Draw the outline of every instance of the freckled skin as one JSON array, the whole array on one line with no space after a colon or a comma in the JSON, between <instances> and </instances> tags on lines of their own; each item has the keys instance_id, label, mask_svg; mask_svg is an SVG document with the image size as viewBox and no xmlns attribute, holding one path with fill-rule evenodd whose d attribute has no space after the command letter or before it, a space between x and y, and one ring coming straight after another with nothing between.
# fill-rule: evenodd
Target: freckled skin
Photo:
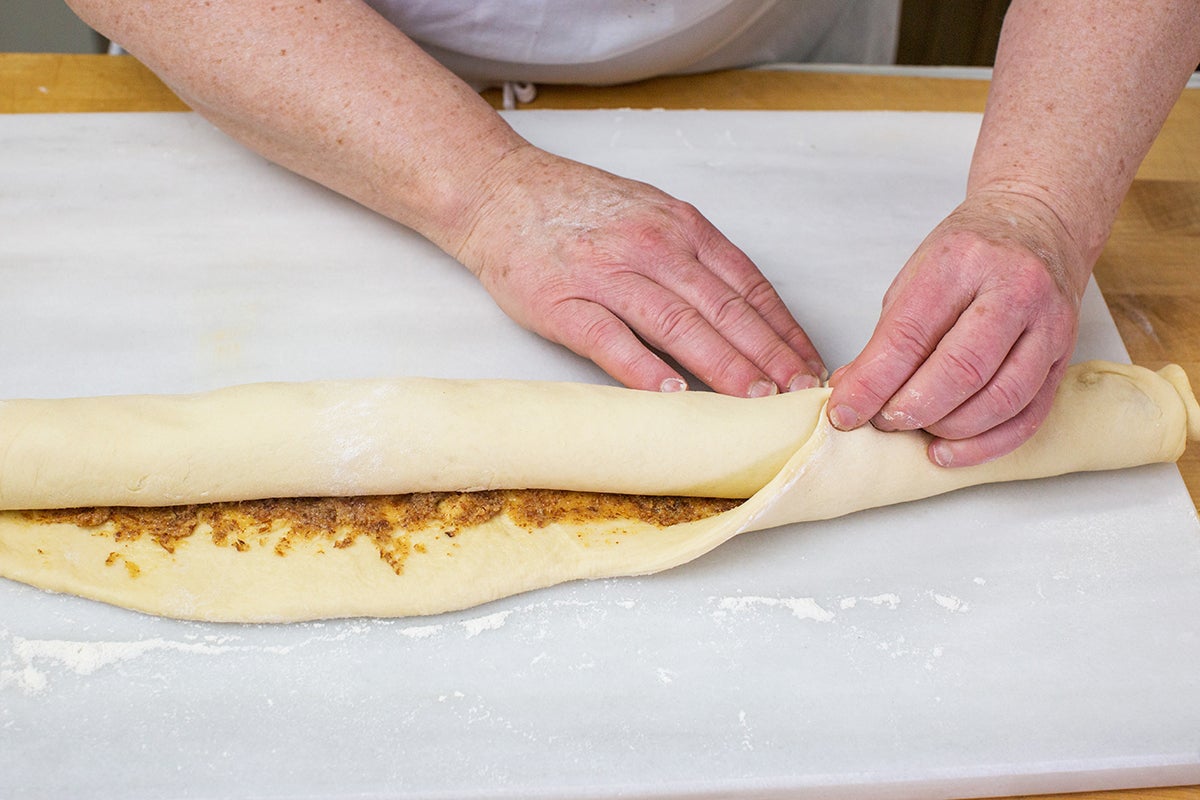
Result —
<instances>
[{"instance_id":1,"label":"freckled skin","mask_svg":"<svg viewBox=\"0 0 1200 800\"><path fill-rule=\"evenodd\" d=\"M1076 342L1080 298L1134 174L1200 55L1200 3L1072 2L1017 0L1007 14L985 117L962 204L928 236L903 268L885 296L879 325L860 355L831 378L830 419L842 428L870 423L883 430L924 428L935 436L929 452L935 462L953 467L974 464L1008 453L1030 437L1044 419Z\"/></svg>"},{"instance_id":2,"label":"freckled skin","mask_svg":"<svg viewBox=\"0 0 1200 800\"><path fill-rule=\"evenodd\" d=\"M276 161L411 227L463 262L516 321L590 358L627 386L650 389L681 385L681 375L644 342L664 350L718 391L739 396L777 390L805 377L812 383L824 367L813 345L756 266L692 207L656 189L544 152L522 139L477 94L359 0L330 0L273 5L269 0L232 0L205 6L182 0L142 3L131 0L71 0L75 11L147 64L189 104L227 132Z\"/></svg>"},{"instance_id":3,"label":"freckled skin","mask_svg":"<svg viewBox=\"0 0 1200 800\"><path fill-rule=\"evenodd\" d=\"M192 2L188 0L69 0L76 13L155 70L186 102L230 134L268 157L416 230L464 263L515 321L589 358L629 387L678 388L681 377L655 350L665 351L717 391L744 396L809 386L825 367L808 337L754 264L691 206L656 189L545 152L524 141L475 93L359 0ZM877 329L857 359L834 374L830 418L842 427L909 418L936 435L929 454L939 463L970 464L998 456L1028 438L1044 417L1076 338L1079 297L1133 175L1200 55L1200 0L1014 0L1007 15L987 109L963 202L918 248L887 293ZM916 409L901 390L908 386L929 399Z\"/></svg>"}]
</instances>

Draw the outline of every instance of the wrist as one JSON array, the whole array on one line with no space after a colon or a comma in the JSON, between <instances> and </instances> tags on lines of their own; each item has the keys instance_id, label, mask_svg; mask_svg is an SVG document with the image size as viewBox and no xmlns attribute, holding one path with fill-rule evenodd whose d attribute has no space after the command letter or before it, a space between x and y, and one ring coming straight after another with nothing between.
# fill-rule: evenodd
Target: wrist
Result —
<instances>
[{"instance_id":1,"label":"wrist","mask_svg":"<svg viewBox=\"0 0 1200 800\"><path fill-rule=\"evenodd\" d=\"M483 119L476 120L469 133L457 132L451 136L437 135L424 139L425 152L405 154L405 173L388 178L394 210L385 210L386 214L416 231L456 259L503 180L506 164L513 155L532 146L517 134L489 106Z\"/></svg>"},{"instance_id":2,"label":"wrist","mask_svg":"<svg viewBox=\"0 0 1200 800\"><path fill-rule=\"evenodd\" d=\"M1097 236L1066 213L1037 187L1014 181L996 181L985 185L972 186L963 202L943 224L968 227L976 233L994 241L1016 243L1039 257L1064 290L1077 300L1081 297L1107 234Z\"/></svg>"},{"instance_id":3,"label":"wrist","mask_svg":"<svg viewBox=\"0 0 1200 800\"><path fill-rule=\"evenodd\" d=\"M490 152L480 157L469 169L464 168L458 176L457 190L451 190L443 207L439 235L428 237L478 276L481 268L480 262L487 254L495 229L503 230L507 224L505 217L510 216L522 205L519 194L529 181L529 173L544 152L514 134L514 140L501 143ZM522 234L518 229L503 234L517 240Z\"/></svg>"}]
</instances>

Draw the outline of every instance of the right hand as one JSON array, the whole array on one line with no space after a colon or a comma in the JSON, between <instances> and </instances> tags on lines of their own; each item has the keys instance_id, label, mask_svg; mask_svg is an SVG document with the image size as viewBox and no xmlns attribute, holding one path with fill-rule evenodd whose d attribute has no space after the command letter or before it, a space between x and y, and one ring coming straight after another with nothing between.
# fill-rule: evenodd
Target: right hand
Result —
<instances>
[{"instance_id":1,"label":"right hand","mask_svg":"<svg viewBox=\"0 0 1200 800\"><path fill-rule=\"evenodd\" d=\"M758 396L817 386L825 368L815 348L768 281L751 261L693 207L655 188L523 145L502 158L472 204L471 227L453 254L477 276L502 309L521 325L590 359L623 384L634 388L668 391L686 388L681 375L650 348L667 353L715 391L736 396Z\"/></svg>"},{"instance_id":2,"label":"right hand","mask_svg":"<svg viewBox=\"0 0 1200 800\"><path fill-rule=\"evenodd\" d=\"M1091 267L1051 209L1023 193L993 190L973 192L917 249L886 293L879 324L861 354L831 376L830 422L844 430L869 422L882 431L925 429L935 437L929 445L929 457L940 466L972 466L1008 453L1032 436L1049 412L1057 386L1071 358L1077 334L1080 301Z\"/></svg>"}]
</instances>

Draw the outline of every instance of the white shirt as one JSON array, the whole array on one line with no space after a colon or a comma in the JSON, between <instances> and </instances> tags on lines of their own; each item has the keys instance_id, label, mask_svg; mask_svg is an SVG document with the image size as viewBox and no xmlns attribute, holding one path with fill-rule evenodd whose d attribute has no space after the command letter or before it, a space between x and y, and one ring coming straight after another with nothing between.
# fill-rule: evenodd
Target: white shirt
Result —
<instances>
[{"instance_id":1,"label":"white shirt","mask_svg":"<svg viewBox=\"0 0 1200 800\"><path fill-rule=\"evenodd\" d=\"M890 63L894 60L900 0L492 0L367 0L373 7L457 75L477 85L516 82L612 84L638 80L658 75L697 72L775 62Z\"/></svg>"}]
</instances>

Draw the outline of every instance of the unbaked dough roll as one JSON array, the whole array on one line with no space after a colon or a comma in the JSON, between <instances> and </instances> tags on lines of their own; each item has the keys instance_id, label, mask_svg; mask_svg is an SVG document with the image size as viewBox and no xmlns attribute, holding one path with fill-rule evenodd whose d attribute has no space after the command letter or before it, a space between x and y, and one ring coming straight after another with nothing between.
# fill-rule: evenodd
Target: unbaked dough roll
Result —
<instances>
[{"instance_id":1,"label":"unbaked dough roll","mask_svg":"<svg viewBox=\"0 0 1200 800\"><path fill-rule=\"evenodd\" d=\"M1183 369L1170 364L1158 373L1136 366L1094 361L1071 366L1061 383L1048 417L1029 441L1004 457L972 467L940 468L925 455L931 436L918 431L897 435L866 428L839 433L823 418L805 444L776 479L775 499L756 515L749 527L758 529L791 522L833 518L860 510L936 495L972 485L1054 476L1072 472L1106 470L1177 460L1185 450L1188 439L1200 439L1200 410Z\"/></svg>"},{"instance_id":2,"label":"unbaked dough roll","mask_svg":"<svg viewBox=\"0 0 1200 800\"><path fill-rule=\"evenodd\" d=\"M436 382L253 387L194 398L34 402L7 406L0 414L0 428L19 418L22 428L6 431L0 473L6 504L69 505L104 492L126 492L131 475L139 498L170 499L175 492L215 492L202 481L218 479L220 491L244 496L287 486L320 495L320 481L340 474L339 490L366 493L403 472L404 488L453 488L478 482L517 487L537 481L551 489L560 469L584 489L604 489L630 471L638 476L634 491L660 486L757 487L752 497L721 514L665 527L629 517L531 524L506 512L460 525L372 526L371 521L313 526L296 519L223 532L219 520L188 522L182 538L165 536L155 519L144 535L126 536L109 520L0 511L0 576L160 615L205 620L268 622L354 616L407 616L450 611L573 579L653 573L690 561L740 533L931 496L969 485L1137 465L1179 458L1189 437L1200 438L1200 409L1181 369L1170 366L1158 374L1137 367L1093 362L1070 368L1042 429L1016 452L975 468L941 469L928 462L926 433L882 433L869 427L846 433L833 430L822 410L829 393L825 388L767 400L731 400L712 395L662 396L617 390L535 384ZM783 440L792 442L781 466L757 484ZM588 462L571 457L570 434L587 443ZM523 436L496 429L505 419L520 419ZM396 393L440 408L393 405ZM459 425L444 433L449 447L428 426L437 421ZM389 439L408 424L416 441ZM187 449L157 456L163 440ZM379 451L381 431L400 456ZM257 453L234 431L269 449ZM118 481L103 472L109 462L117 467ZM320 441L295 441L297 430ZM486 456L487 464L459 463Z\"/></svg>"},{"instance_id":3,"label":"unbaked dough roll","mask_svg":"<svg viewBox=\"0 0 1200 800\"><path fill-rule=\"evenodd\" d=\"M1190 429L1197 436L1196 402L1182 370L1172 365L1159 374L1133 366L1092 362L1072 367L1062 384L1051 417L1033 441L999 462L968 469L939 470L926 459L924 433L880 435L869 427L845 434L832 431L822 410L831 390L822 388L757 399L739 399L703 392L663 394L584 384L420 379L256 384L185 396L136 396L0 402L0 509L37 509L93 506L158 506L277 497L340 496L509 488L546 488L633 494L748 497L763 488L799 452L804 453L802 473L832 484L804 506L828 510L827 517L976 483L1177 459ZM870 487L847 499L835 485Z\"/></svg>"},{"instance_id":4,"label":"unbaked dough roll","mask_svg":"<svg viewBox=\"0 0 1200 800\"><path fill-rule=\"evenodd\" d=\"M277 497L365 495L506 488L549 488L637 494L748 497L767 483L814 430L826 389L748 400L701 392L665 394L594 385L543 382L400 379L333 382L252 384L187 396L132 396L0 402L0 509L32 509L105 505L157 506Z\"/></svg>"}]
</instances>

